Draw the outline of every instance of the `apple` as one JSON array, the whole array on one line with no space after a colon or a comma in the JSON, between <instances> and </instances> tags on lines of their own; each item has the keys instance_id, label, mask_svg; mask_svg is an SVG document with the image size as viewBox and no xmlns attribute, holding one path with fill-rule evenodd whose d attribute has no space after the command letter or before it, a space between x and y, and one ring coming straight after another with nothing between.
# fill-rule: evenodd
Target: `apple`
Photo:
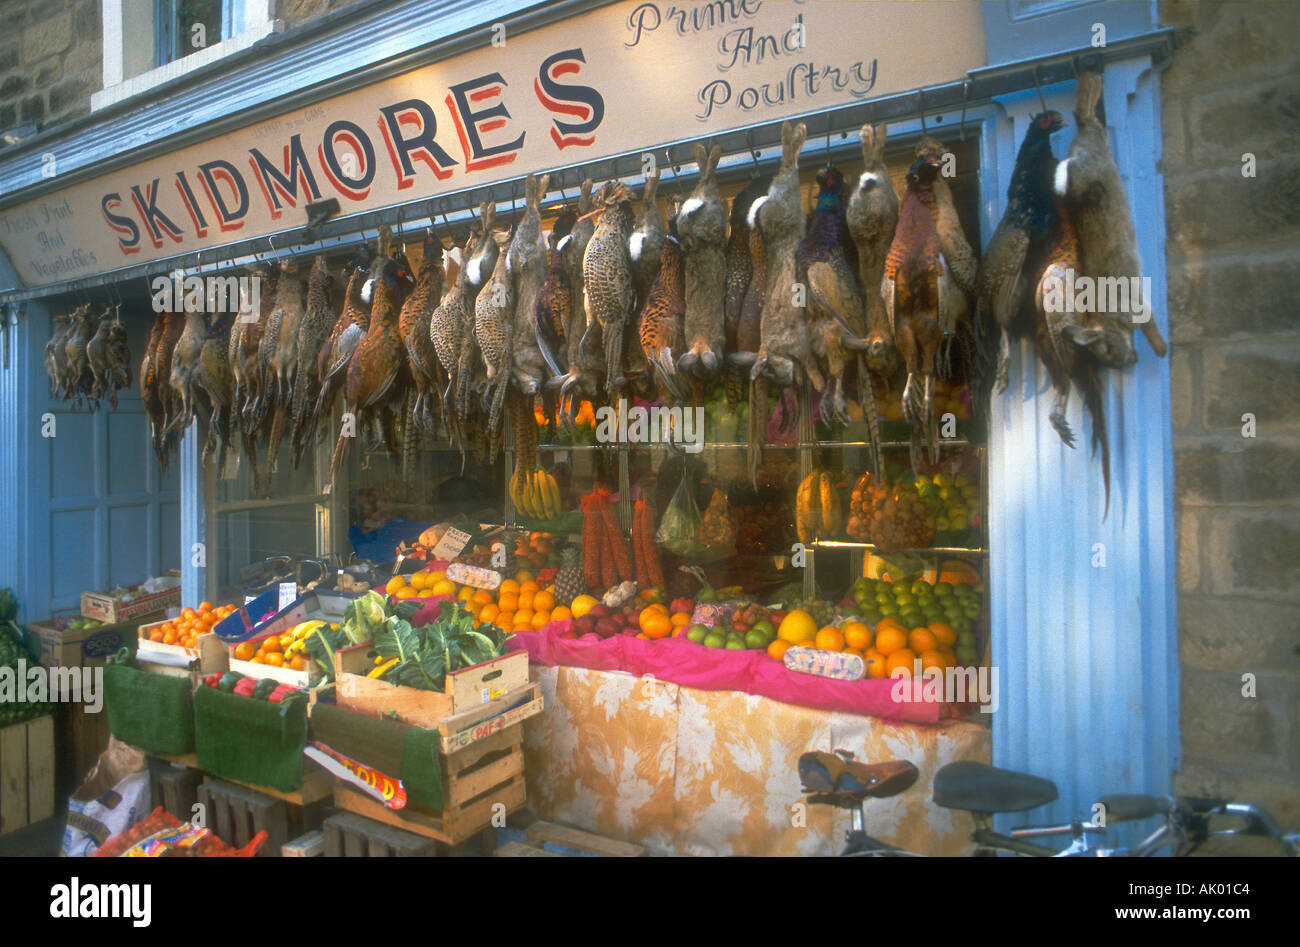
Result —
<instances>
[{"instance_id":1,"label":"apple","mask_svg":"<svg viewBox=\"0 0 1300 947\"><path fill-rule=\"evenodd\" d=\"M733 621L733 627L736 632L742 634L742 635L749 630L750 625L742 619L738 618Z\"/></svg>"},{"instance_id":2,"label":"apple","mask_svg":"<svg viewBox=\"0 0 1300 947\"><path fill-rule=\"evenodd\" d=\"M611 613L608 607L602 603L598 603L592 606L588 613L598 619L610 617Z\"/></svg>"},{"instance_id":3,"label":"apple","mask_svg":"<svg viewBox=\"0 0 1300 947\"><path fill-rule=\"evenodd\" d=\"M614 619L609 617L602 617L597 620L595 627L595 633L603 638L608 638L619 633L621 629L620 623Z\"/></svg>"},{"instance_id":4,"label":"apple","mask_svg":"<svg viewBox=\"0 0 1300 947\"><path fill-rule=\"evenodd\" d=\"M588 614L573 620L573 627L576 633L581 635L594 632L597 619Z\"/></svg>"},{"instance_id":5,"label":"apple","mask_svg":"<svg viewBox=\"0 0 1300 947\"><path fill-rule=\"evenodd\" d=\"M774 625L779 626L780 624L788 614L786 610L780 609L771 611L770 616L770 620Z\"/></svg>"},{"instance_id":6,"label":"apple","mask_svg":"<svg viewBox=\"0 0 1300 947\"><path fill-rule=\"evenodd\" d=\"M708 627L702 624L695 624L690 626L685 636L691 641L697 643L703 643L710 631Z\"/></svg>"},{"instance_id":7,"label":"apple","mask_svg":"<svg viewBox=\"0 0 1300 947\"><path fill-rule=\"evenodd\" d=\"M670 609L670 613L684 613L689 614L693 612L694 606L693 601L685 599L675 599L671 602Z\"/></svg>"}]
</instances>

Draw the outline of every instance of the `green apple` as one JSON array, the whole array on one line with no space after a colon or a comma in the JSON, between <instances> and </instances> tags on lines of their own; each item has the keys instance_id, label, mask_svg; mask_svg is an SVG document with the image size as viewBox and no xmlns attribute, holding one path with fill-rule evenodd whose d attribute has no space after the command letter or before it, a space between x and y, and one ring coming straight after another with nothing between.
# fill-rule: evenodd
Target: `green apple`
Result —
<instances>
[{"instance_id":1,"label":"green apple","mask_svg":"<svg viewBox=\"0 0 1300 947\"><path fill-rule=\"evenodd\" d=\"M697 643L703 643L711 631L707 626L700 624L694 624L687 630L686 637L691 641Z\"/></svg>"},{"instance_id":2,"label":"green apple","mask_svg":"<svg viewBox=\"0 0 1300 947\"><path fill-rule=\"evenodd\" d=\"M719 632L715 631L711 631L704 639L703 643L706 647L715 649L724 647L727 641L726 636Z\"/></svg>"}]
</instances>

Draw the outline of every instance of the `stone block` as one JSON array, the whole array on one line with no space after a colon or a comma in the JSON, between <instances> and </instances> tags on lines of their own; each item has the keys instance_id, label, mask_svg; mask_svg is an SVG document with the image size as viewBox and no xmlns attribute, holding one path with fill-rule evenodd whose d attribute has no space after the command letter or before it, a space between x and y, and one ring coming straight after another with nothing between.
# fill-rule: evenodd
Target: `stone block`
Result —
<instances>
[{"instance_id":1,"label":"stone block","mask_svg":"<svg viewBox=\"0 0 1300 947\"><path fill-rule=\"evenodd\" d=\"M1261 671L1255 671L1255 697L1243 696L1243 682L1239 673L1207 671L1184 668L1181 677L1181 723L1184 748L1189 755L1252 766L1266 772L1281 774L1287 771L1290 742L1295 738L1293 712L1288 700L1294 696L1294 687L1288 679Z\"/></svg>"},{"instance_id":2,"label":"stone block","mask_svg":"<svg viewBox=\"0 0 1300 947\"><path fill-rule=\"evenodd\" d=\"M1182 771L1175 776L1174 790L1177 794L1205 798L1216 798L1250 803L1260 807L1286 830L1300 824L1300 796L1295 787L1300 778L1300 773L1293 769L1288 775L1265 774L1222 763L1215 758L1189 757L1185 759ZM1249 844L1253 854L1266 854L1275 857L1282 853L1275 843L1267 850L1254 839L1222 839L1218 854L1244 854L1243 849Z\"/></svg>"},{"instance_id":3,"label":"stone block","mask_svg":"<svg viewBox=\"0 0 1300 947\"><path fill-rule=\"evenodd\" d=\"M1300 512L1288 510L1248 512L1219 511L1211 512L1202 524L1206 538L1207 556L1201 561L1206 570L1204 588L1218 594L1244 595L1254 593L1292 598L1300 584L1300 558L1295 553L1300 547Z\"/></svg>"},{"instance_id":4,"label":"stone block","mask_svg":"<svg viewBox=\"0 0 1300 947\"><path fill-rule=\"evenodd\" d=\"M20 60L20 48L18 42L11 42L0 46L0 72L4 72L17 66Z\"/></svg>"},{"instance_id":5,"label":"stone block","mask_svg":"<svg viewBox=\"0 0 1300 947\"><path fill-rule=\"evenodd\" d=\"M28 90L30 84L27 77L19 74L14 74L6 77L0 84L0 99L11 99Z\"/></svg>"},{"instance_id":6,"label":"stone block","mask_svg":"<svg viewBox=\"0 0 1300 947\"><path fill-rule=\"evenodd\" d=\"M1226 504L1274 501L1292 501L1300 497L1300 451L1296 447L1260 439L1236 438L1229 437L1212 443L1180 447L1175 450L1175 494L1182 503L1213 503Z\"/></svg>"},{"instance_id":7,"label":"stone block","mask_svg":"<svg viewBox=\"0 0 1300 947\"><path fill-rule=\"evenodd\" d=\"M1181 665L1205 670L1230 672L1257 671L1260 667L1273 668L1300 680L1300 613L1295 605L1238 598L1221 599L1202 595L1180 595L1178 603L1178 636Z\"/></svg>"},{"instance_id":8,"label":"stone block","mask_svg":"<svg viewBox=\"0 0 1300 947\"><path fill-rule=\"evenodd\" d=\"M98 88L98 82L88 73L65 79L53 87L49 93L49 110L52 115L60 114L84 102L88 107L90 94Z\"/></svg>"},{"instance_id":9,"label":"stone block","mask_svg":"<svg viewBox=\"0 0 1300 947\"><path fill-rule=\"evenodd\" d=\"M1162 95L1191 95L1203 90L1222 88L1226 76L1238 82L1250 78L1284 74L1295 69L1296 49L1294 38L1300 31L1300 4L1202 3L1178 16L1192 19L1187 25L1199 31L1185 45L1175 50L1172 65L1161 76ZM1162 3L1161 22L1165 24L1165 9Z\"/></svg>"},{"instance_id":10,"label":"stone block","mask_svg":"<svg viewBox=\"0 0 1300 947\"><path fill-rule=\"evenodd\" d=\"M1215 162L1240 164L1242 152L1252 152L1260 162L1294 151L1294 142L1300 130L1300 64L1298 71L1245 85L1229 84L1222 92L1205 94L1189 99L1186 104L1186 136L1189 162L1200 165Z\"/></svg>"},{"instance_id":11,"label":"stone block","mask_svg":"<svg viewBox=\"0 0 1300 947\"><path fill-rule=\"evenodd\" d=\"M0 103L0 130L4 130L9 128L16 124L17 118L17 111L14 105L10 103Z\"/></svg>"},{"instance_id":12,"label":"stone block","mask_svg":"<svg viewBox=\"0 0 1300 947\"><path fill-rule=\"evenodd\" d=\"M41 22L27 25L22 32L22 54L24 63L34 64L57 56L70 47L72 40L72 15L65 12Z\"/></svg>"},{"instance_id":13,"label":"stone block","mask_svg":"<svg viewBox=\"0 0 1300 947\"><path fill-rule=\"evenodd\" d=\"M1265 252L1221 257L1189 257L1169 266L1168 300L1172 341L1176 343L1201 339L1251 335L1300 334L1300 308L1293 304L1300 282L1300 247L1300 243Z\"/></svg>"},{"instance_id":14,"label":"stone block","mask_svg":"<svg viewBox=\"0 0 1300 947\"><path fill-rule=\"evenodd\" d=\"M1200 559L1201 547L1199 521L1195 512L1183 511L1178 515L1177 549L1177 579L1178 587L1181 592L1191 592L1198 589L1200 582Z\"/></svg>"},{"instance_id":15,"label":"stone block","mask_svg":"<svg viewBox=\"0 0 1300 947\"><path fill-rule=\"evenodd\" d=\"M21 101L19 113L19 119L22 124L42 122L45 117L45 100L43 95L33 95Z\"/></svg>"},{"instance_id":16,"label":"stone block","mask_svg":"<svg viewBox=\"0 0 1300 947\"><path fill-rule=\"evenodd\" d=\"M74 11L72 28L76 42L82 42L88 39L93 39L97 45L102 37L102 19L100 9L100 3L95 0L79 0Z\"/></svg>"},{"instance_id":17,"label":"stone block","mask_svg":"<svg viewBox=\"0 0 1300 947\"><path fill-rule=\"evenodd\" d=\"M65 74L72 75L91 70L102 74L102 48L98 37L90 40L79 40L64 57L63 65Z\"/></svg>"},{"instance_id":18,"label":"stone block","mask_svg":"<svg viewBox=\"0 0 1300 947\"><path fill-rule=\"evenodd\" d=\"M1258 436L1267 437L1272 430L1295 428L1300 421L1295 408L1300 402L1300 345L1253 344L1207 348L1201 353L1202 373L1203 420L1207 427L1240 430L1243 424L1242 415L1248 413L1255 415Z\"/></svg>"},{"instance_id":19,"label":"stone block","mask_svg":"<svg viewBox=\"0 0 1300 947\"><path fill-rule=\"evenodd\" d=\"M1200 370L1199 351L1186 346L1174 345L1170 351L1171 400L1172 425L1175 430L1184 430L1198 427L1201 415L1199 403L1200 381Z\"/></svg>"},{"instance_id":20,"label":"stone block","mask_svg":"<svg viewBox=\"0 0 1300 947\"><path fill-rule=\"evenodd\" d=\"M1175 249L1187 254L1216 247L1230 247L1295 237L1300 240L1300 159L1292 152L1257 155L1256 178L1242 177L1240 160L1188 173L1171 174L1164 179L1169 243Z\"/></svg>"}]
</instances>

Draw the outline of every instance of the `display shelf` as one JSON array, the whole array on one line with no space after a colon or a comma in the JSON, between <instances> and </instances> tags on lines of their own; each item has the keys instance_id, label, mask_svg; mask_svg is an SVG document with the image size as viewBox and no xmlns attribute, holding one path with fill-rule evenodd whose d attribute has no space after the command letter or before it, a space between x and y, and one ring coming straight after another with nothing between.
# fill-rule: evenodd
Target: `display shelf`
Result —
<instances>
[{"instance_id":1,"label":"display shelf","mask_svg":"<svg viewBox=\"0 0 1300 947\"><path fill-rule=\"evenodd\" d=\"M884 551L885 555L902 553L922 555L929 554L958 554L987 555L987 550L980 547L958 547L937 546L911 549L901 549ZM843 549L860 549L872 552L882 552L876 545L862 541L833 539L835 540L814 540L811 544L814 548Z\"/></svg>"},{"instance_id":2,"label":"display shelf","mask_svg":"<svg viewBox=\"0 0 1300 947\"><path fill-rule=\"evenodd\" d=\"M550 452L573 451L612 450L623 448L675 450L661 441L643 444L550 444L540 443L536 450ZM843 441L821 440L788 444L763 444L762 451L783 450L841 448L866 448L872 446L866 441ZM702 445L702 450L723 450L746 449L750 446L747 442L707 442ZM963 439L943 440L941 448L972 448L982 452L986 445ZM880 446L885 449L903 449L911 446L909 441L884 441Z\"/></svg>"}]
</instances>

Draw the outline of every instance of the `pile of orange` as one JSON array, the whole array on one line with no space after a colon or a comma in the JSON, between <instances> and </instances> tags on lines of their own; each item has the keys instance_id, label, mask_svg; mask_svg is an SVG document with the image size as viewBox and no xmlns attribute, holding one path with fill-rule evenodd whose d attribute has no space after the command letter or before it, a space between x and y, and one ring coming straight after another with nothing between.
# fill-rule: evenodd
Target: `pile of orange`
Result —
<instances>
[{"instance_id":1,"label":"pile of orange","mask_svg":"<svg viewBox=\"0 0 1300 947\"><path fill-rule=\"evenodd\" d=\"M908 629L893 616L881 618L873 628L860 621L847 622L839 627L826 626L818 630L812 640L801 642L799 646L858 655L864 659L868 676L874 678L894 677L896 673L910 677L914 672L916 659L920 659L923 671L932 667L941 670L956 666L954 651L957 635L955 630L944 622ZM791 642L778 639L768 646L768 655L781 661Z\"/></svg>"},{"instance_id":2,"label":"pile of orange","mask_svg":"<svg viewBox=\"0 0 1300 947\"><path fill-rule=\"evenodd\" d=\"M640 629L636 636L645 639L658 639L670 636L679 628L685 629L685 625L677 624L681 620L670 614L667 606L661 603L649 604L638 613L638 625Z\"/></svg>"},{"instance_id":3,"label":"pile of orange","mask_svg":"<svg viewBox=\"0 0 1300 947\"><path fill-rule=\"evenodd\" d=\"M474 618L476 624L490 623L507 632L526 630L539 630L550 622L573 617L570 608L556 604L552 586L541 588L532 573L522 570L512 579L505 579L494 593L465 587L458 592L457 597Z\"/></svg>"},{"instance_id":4,"label":"pile of orange","mask_svg":"<svg viewBox=\"0 0 1300 947\"><path fill-rule=\"evenodd\" d=\"M234 658L275 667L283 667L298 671L306 669L306 657L300 653L286 655L285 650L295 642L291 633L282 635L271 635L257 642L243 642L235 647Z\"/></svg>"},{"instance_id":5,"label":"pile of orange","mask_svg":"<svg viewBox=\"0 0 1300 947\"><path fill-rule=\"evenodd\" d=\"M203 601L197 609L185 607L177 618L169 620L151 629L148 635L150 641L160 643L177 645L188 648L195 648L198 637L210 631L212 626L235 611L237 606L230 604L216 608L209 602Z\"/></svg>"}]
</instances>

